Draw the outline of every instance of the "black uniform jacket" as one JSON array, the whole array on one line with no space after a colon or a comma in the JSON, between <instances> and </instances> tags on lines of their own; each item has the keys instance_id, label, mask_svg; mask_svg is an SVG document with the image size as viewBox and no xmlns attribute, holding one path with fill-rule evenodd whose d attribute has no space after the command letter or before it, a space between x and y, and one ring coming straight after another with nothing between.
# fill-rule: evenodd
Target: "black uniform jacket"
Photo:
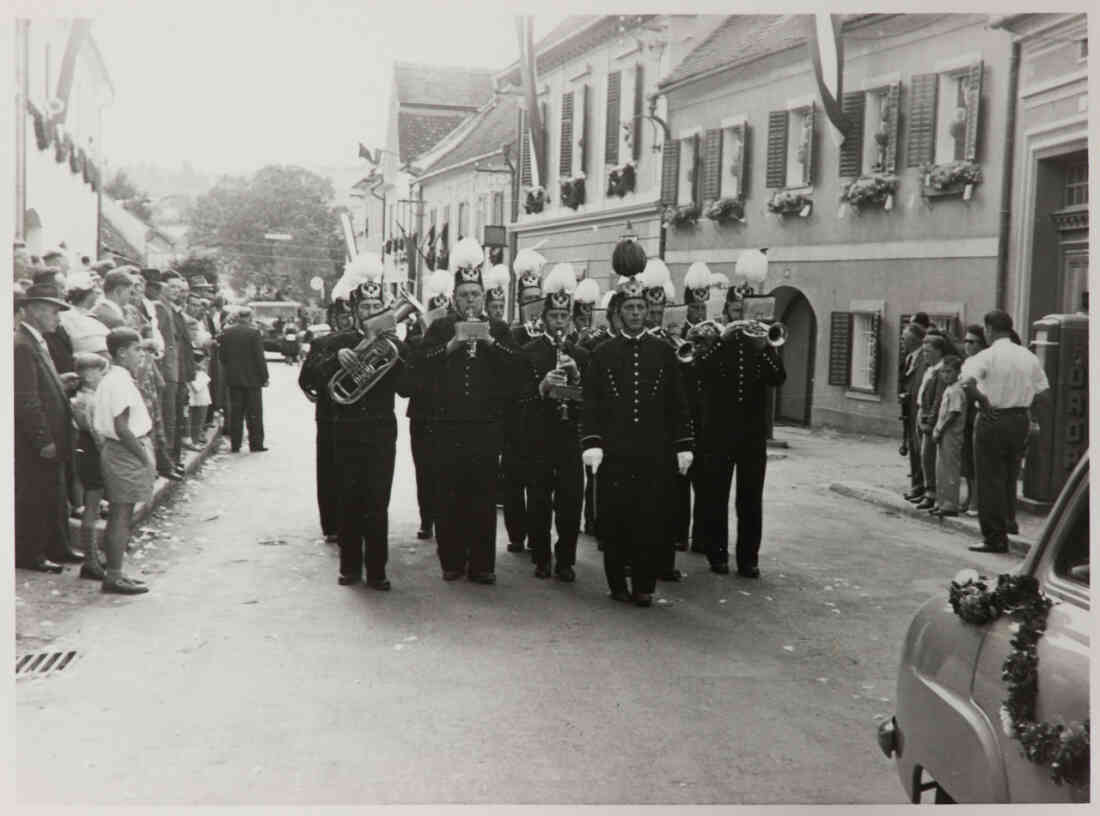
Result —
<instances>
[{"instance_id":1,"label":"black uniform jacket","mask_svg":"<svg viewBox=\"0 0 1100 816\"><path fill-rule=\"evenodd\" d=\"M15 461L41 463L41 450L53 443L57 453L55 462L62 463L70 457L72 418L70 404L48 350L40 345L27 328L21 327L15 332L13 342L14 358L13 375L14 399Z\"/></svg>"},{"instance_id":2,"label":"black uniform jacket","mask_svg":"<svg viewBox=\"0 0 1100 816\"><path fill-rule=\"evenodd\" d=\"M580 403L574 402L567 403L566 418L562 419L562 402L556 399L542 396L539 391L539 384L547 373L557 367L557 351L551 340L544 336L527 343L522 349L526 364L526 382L521 385L520 399L522 420L522 432L526 451L533 455L545 456L547 446L561 443L564 432L572 442L579 442L578 429ZM568 339L563 343L563 352L577 362L582 381L590 353Z\"/></svg>"},{"instance_id":3,"label":"black uniform jacket","mask_svg":"<svg viewBox=\"0 0 1100 816\"><path fill-rule=\"evenodd\" d=\"M693 367L700 384L700 408L699 451L711 453L727 452L739 442L748 439L765 439L767 431L767 387L781 385L785 380L785 370L781 359L774 348L767 345L761 350L754 348L751 342L738 335L728 339L721 339L696 357Z\"/></svg>"},{"instance_id":4,"label":"black uniform jacket","mask_svg":"<svg viewBox=\"0 0 1100 816\"><path fill-rule=\"evenodd\" d=\"M583 376L584 399L581 422L582 448L587 449L597 447L604 449L605 456L656 461L669 458L673 453L691 450L693 446L693 429L678 362L671 347L665 342L644 333L638 338L619 336L599 344L591 356Z\"/></svg>"},{"instance_id":5,"label":"black uniform jacket","mask_svg":"<svg viewBox=\"0 0 1100 816\"><path fill-rule=\"evenodd\" d=\"M350 405L342 405L331 400L328 393L328 385L332 377L342 369L337 358L338 349L356 347L364 337L358 330L351 329L324 336L312 343L299 377L299 385L309 395L317 395L317 418L331 422L337 434L341 429L353 433L355 427L385 419L394 420L394 392L406 395L404 384L404 364L399 360L381 380L358 401Z\"/></svg>"},{"instance_id":6,"label":"black uniform jacket","mask_svg":"<svg viewBox=\"0 0 1100 816\"><path fill-rule=\"evenodd\" d=\"M484 314L481 319L488 321L490 334L496 342L490 345L479 343L475 356L471 358L465 348L461 348L450 355L446 355L446 345L455 335L455 324L460 321L458 315L450 314L432 323L422 344L409 354L414 389L423 389L430 400L434 420L447 422L490 423L500 422L507 402L515 400L521 374L520 357L512 342L507 325L500 321L489 320Z\"/></svg>"}]
</instances>

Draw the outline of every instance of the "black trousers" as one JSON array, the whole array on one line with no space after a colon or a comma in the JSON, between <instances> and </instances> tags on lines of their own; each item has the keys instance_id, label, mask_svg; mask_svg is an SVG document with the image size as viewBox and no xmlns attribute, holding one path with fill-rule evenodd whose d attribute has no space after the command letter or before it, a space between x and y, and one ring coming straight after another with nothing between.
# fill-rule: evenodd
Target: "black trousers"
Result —
<instances>
[{"instance_id":1,"label":"black trousers","mask_svg":"<svg viewBox=\"0 0 1100 816\"><path fill-rule=\"evenodd\" d=\"M500 463L503 480L503 510L506 529L511 542L522 543L528 537L527 520L528 512L527 508L528 498L525 481L526 477L519 445L512 439L506 437Z\"/></svg>"},{"instance_id":2,"label":"black trousers","mask_svg":"<svg viewBox=\"0 0 1100 816\"><path fill-rule=\"evenodd\" d=\"M343 576L360 577L365 562L367 579L384 578L388 554L388 509L393 479L397 429L393 415L388 418L335 428L333 436L334 463L340 485L339 522L340 572Z\"/></svg>"},{"instance_id":3,"label":"black trousers","mask_svg":"<svg viewBox=\"0 0 1100 816\"><path fill-rule=\"evenodd\" d=\"M316 478L318 507L322 532L325 536L338 535L340 527L340 502L339 495L341 480L339 471L336 467L332 423L320 419L317 423L316 442Z\"/></svg>"},{"instance_id":4,"label":"black trousers","mask_svg":"<svg viewBox=\"0 0 1100 816\"><path fill-rule=\"evenodd\" d=\"M411 452L414 464L417 496L421 529L431 530L435 522L436 514L434 504L435 481L436 477L433 465L433 442L432 425L429 420L420 418L410 418L409 423Z\"/></svg>"},{"instance_id":5,"label":"black trousers","mask_svg":"<svg viewBox=\"0 0 1100 816\"><path fill-rule=\"evenodd\" d=\"M535 564L549 564L551 559L551 525L552 515L557 534L557 541L554 548L554 560L558 568L575 565L583 495L583 466L577 435L573 428L552 439L543 451L544 457L531 462L527 493L527 530Z\"/></svg>"},{"instance_id":6,"label":"black trousers","mask_svg":"<svg viewBox=\"0 0 1100 816\"><path fill-rule=\"evenodd\" d=\"M711 564L729 563L729 497L734 474L736 470L736 491L737 535L735 551L737 569L742 570L757 567L762 533L762 501L767 459L765 438L739 440L730 450L718 453L708 452L701 454L701 465L698 483L704 495L703 530L707 557Z\"/></svg>"},{"instance_id":7,"label":"black trousers","mask_svg":"<svg viewBox=\"0 0 1100 816\"><path fill-rule=\"evenodd\" d=\"M596 524L597 526L597 514L595 504L595 480L590 467L584 466L584 480L585 478L583 509L584 531L586 534L597 535Z\"/></svg>"},{"instance_id":8,"label":"black trousers","mask_svg":"<svg viewBox=\"0 0 1100 816\"><path fill-rule=\"evenodd\" d=\"M43 460L17 463L14 475L15 564L20 567L29 567L45 556L57 561L68 545L68 515L63 487L65 469L61 462Z\"/></svg>"},{"instance_id":9,"label":"black trousers","mask_svg":"<svg viewBox=\"0 0 1100 816\"><path fill-rule=\"evenodd\" d=\"M182 418L177 406L181 399L186 400L186 383L165 382L161 390L161 412L163 421L165 441L165 454L171 465L180 462L183 427Z\"/></svg>"},{"instance_id":10,"label":"black trousers","mask_svg":"<svg viewBox=\"0 0 1100 816\"><path fill-rule=\"evenodd\" d=\"M249 447L253 450L264 446L264 433L262 411L262 389L258 387L251 388L237 387L229 387L230 413L230 435L231 449L235 451L240 449L243 439L243 425L247 424Z\"/></svg>"},{"instance_id":11,"label":"black trousers","mask_svg":"<svg viewBox=\"0 0 1100 816\"><path fill-rule=\"evenodd\" d=\"M436 531L437 549L442 569L446 571L467 571L471 574L494 572L495 567L496 532L495 489L499 451L498 425L492 423L435 422L433 426L438 481Z\"/></svg>"},{"instance_id":12,"label":"black trousers","mask_svg":"<svg viewBox=\"0 0 1100 816\"><path fill-rule=\"evenodd\" d=\"M979 413L975 423L974 443L979 521L983 538L987 545L1001 547L1007 544L1007 526L1015 517L1016 495L1020 464L1025 453L1030 422L1027 408L998 410L996 420L991 420Z\"/></svg>"},{"instance_id":13,"label":"black trousers","mask_svg":"<svg viewBox=\"0 0 1100 816\"><path fill-rule=\"evenodd\" d=\"M597 472L600 532L604 545L604 565L607 582L612 592L626 592L627 588L624 568L630 565L633 592L651 594L654 590L658 572L663 571L663 561L668 544L666 536L667 511L664 506L671 483L669 475L673 466L672 461L654 461L607 456Z\"/></svg>"}]
</instances>

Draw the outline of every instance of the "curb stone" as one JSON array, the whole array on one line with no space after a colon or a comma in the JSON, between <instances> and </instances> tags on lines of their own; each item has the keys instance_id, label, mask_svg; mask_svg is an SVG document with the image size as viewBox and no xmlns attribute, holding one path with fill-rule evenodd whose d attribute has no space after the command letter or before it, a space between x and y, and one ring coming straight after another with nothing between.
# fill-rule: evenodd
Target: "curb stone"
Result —
<instances>
[{"instance_id":1,"label":"curb stone","mask_svg":"<svg viewBox=\"0 0 1100 816\"><path fill-rule=\"evenodd\" d=\"M846 481L831 483L828 488L836 493L894 511L939 527L948 527L980 538L980 531L976 519L957 517L938 518L917 509L903 498L885 489L861 482ZM1009 536L1009 551L1019 557L1025 557L1036 541L1018 536Z\"/></svg>"}]
</instances>

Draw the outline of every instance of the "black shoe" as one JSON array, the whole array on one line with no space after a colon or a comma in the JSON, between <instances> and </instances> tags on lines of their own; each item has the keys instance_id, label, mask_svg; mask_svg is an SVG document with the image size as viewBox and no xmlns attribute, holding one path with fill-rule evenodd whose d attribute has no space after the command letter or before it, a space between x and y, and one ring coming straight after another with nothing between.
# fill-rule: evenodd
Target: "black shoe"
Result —
<instances>
[{"instance_id":1,"label":"black shoe","mask_svg":"<svg viewBox=\"0 0 1100 816\"><path fill-rule=\"evenodd\" d=\"M959 511L951 510L945 510L941 508L933 508L930 512L932 516L941 517L956 517L960 515Z\"/></svg>"},{"instance_id":2,"label":"black shoe","mask_svg":"<svg viewBox=\"0 0 1100 816\"><path fill-rule=\"evenodd\" d=\"M133 582L128 579L123 577L116 579L105 578L102 583L101 589L102 593L132 595L147 593L150 589L146 586L142 585Z\"/></svg>"},{"instance_id":3,"label":"black shoe","mask_svg":"<svg viewBox=\"0 0 1100 816\"><path fill-rule=\"evenodd\" d=\"M265 446L260 446L262 447L250 448L250 452L265 452L271 449Z\"/></svg>"},{"instance_id":4,"label":"black shoe","mask_svg":"<svg viewBox=\"0 0 1100 816\"><path fill-rule=\"evenodd\" d=\"M240 448L238 447L231 447L230 450L231 453L238 453L240 452Z\"/></svg>"},{"instance_id":5,"label":"black shoe","mask_svg":"<svg viewBox=\"0 0 1100 816\"><path fill-rule=\"evenodd\" d=\"M361 578L358 576L341 575L338 578L338 584L342 586L351 586L361 583Z\"/></svg>"},{"instance_id":6,"label":"black shoe","mask_svg":"<svg viewBox=\"0 0 1100 816\"><path fill-rule=\"evenodd\" d=\"M730 573L730 568L728 563L721 562L723 563L710 564L710 570L717 574L726 575Z\"/></svg>"},{"instance_id":7,"label":"black shoe","mask_svg":"<svg viewBox=\"0 0 1100 816\"><path fill-rule=\"evenodd\" d=\"M999 546L984 543L981 545L968 547L968 550L972 552L983 553L988 553L1007 554L1008 550L1007 544Z\"/></svg>"},{"instance_id":8,"label":"black shoe","mask_svg":"<svg viewBox=\"0 0 1100 816\"><path fill-rule=\"evenodd\" d=\"M71 549L67 549L55 560L60 563L84 563L86 559L85 554Z\"/></svg>"},{"instance_id":9,"label":"black shoe","mask_svg":"<svg viewBox=\"0 0 1100 816\"><path fill-rule=\"evenodd\" d=\"M158 471L158 476L172 481L179 481L183 479L183 476L179 474L174 471L168 470Z\"/></svg>"},{"instance_id":10,"label":"black shoe","mask_svg":"<svg viewBox=\"0 0 1100 816\"><path fill-rule=\"evenodd\" d=\"M921 488L914 488L903 494L905 499L911 501L917 501L924 497L924 487Z\"/></svg>"},{"instance_id":11,"label":"black shoe","mask_svg":"<svg viewBox=\"0 0 1100 816\"><path fill-rule=\"evenodd\" d=\"M659 580L671 582L680 582L683 578L683 573L677 569L672 570L658 576Z\"/></svg>"},{"instance_id":12,"label":"black shoe","mask_svg":"<svg viewBox=\"0 0 1100 816\"><path fill-rule=\"evenodd\" d=\"M369 587L376 590L387 591L391 589L391 583L385 576L380 578L368 578L365 583Z\"/></svg>"},{"instance_id":13,"label":"black shoe","mask_svg":"<svg viewBox=\"0 0 1100 816\"><path fill-rule=\"evenodd\" d=\"M569 583L575 582L576 578L574 569L570 566L565 566L561 567L558 567L554 574L559 581Z\"/></svg>"},{"instance_id":14,"label":"black shoe","mask_svg":"<svg viewBox=\"0 0 1100 816\"><path fill-rule=\"evenodd\" d=\"M496 575L492 572L487 572L483 573L471 573L469 576L469 580L475 583L487 585L491 585L496 583Z\"/></svg>"},{"instance_id":15,"label":"black shoe","mask_svg":"<svg viewBox=\"0 0 1100 816\"><path fill-rule=\"evenodd\" d=\"M430 539L433 536L432 525L423 525L417 532L416 535L417 539L422 540Z\"/></svg>"},{"instance_id":16,"label":"black shoe","mask_svg":"<svg viewBox=\"0 0 1100 816\"><path fill-rule=\"evenodd\" d=\"M97 564L93 565L89 563L85 563L81 568L79 572L79 577L83 579L99 580L102 581L106 579L106 574L103 568Z\"/></svg>"},{"instance_id":17,"label":"black shoe","mask_svg":"<svg viewBox=\"0 0 1100 816\"><path fill-rule=\"evenodd\" d=\"M523 542L519 542L511 541L507 547L507 551L513 553L521 553L525 552L525 546Z\"/></svg>"},{"instance_id":18,"label":"black shoe","mask_svg":"<svg viewBox=\"0 0 1100 816\"><path fill-rule=\"evenodd\" d=\"M463 577L463 571L459 570L444 570L442 574L443 581L451 582L457 580Z\"/></svg>"},{"instance_id":19,"label":"black shoe","mask_svg":"<svg viewBox=\"0 0 1100 816\"><path fill-rule=\"evenodd\" d=\"M541 579L546 579L550 577L551 573L550 563L541 564L536 564L534 572L534 577Z\"/></svg>"},{"instance_id":20,"label":"black shoe","mask_svg":"<svg viewBox=\"0 0 1100 816\"><path fill-rule=\"evenodd\" d=\"M757 579L761 576L758 567L752 566L754 567L745 567L743 568L739 567L737 571L738 575L745 578L753 579Z\"/></svg>"},{"instance_id":21,"label":"black shoe","mask_svg":"<svg viewBox=\"0 0 1100 816\"><path fill-rule=\"evenodd\" d=\"M609 596L612 600L625 603L630 603L633 599L630 593L624 590L610 592Z\"/></svg>"},{"instance_id":22,"label":"black shoe","mask_svg":"<svg viewBox=\"0 0 1100 816\"><path fill-rule=\"evenodd\" d=\"M34 571L46 573L58 574L62 573L64 569L63 565L52 561L44 557L27 566L21 566L18 568Z\"/></svg>"},{"instance_id":23,"label":"black shoe","mask_svg":"<svg viewBox=\"0 0 1100 816\"><path fill-rule=\"evenodd\" d=\"M1019 534L1019 527L1017 522L1014 521L1007 524L1006 531L1008 534L1017 535Z\"/></svg>"},{"instance_id":24,"label":"black shoe","mask_svg":"<svg viewBox=\"0 0 1100 816\"><path fill-rule=\"evenodd\" d=\"M643 607L648 607L652 606L652 597L650 594L638 593L633 596L633 601L636 606Z\"/></svg>"},{"instance_id":25,"label":"black shoe","mask_svg":"<svg viewBox=\"0 0 1100 816\"><path fill-rule=\"evenodd\" d=\"M914 506L919 510L928 510L935 506L935 503L933 499L929 497L926 497Z\"/></svg>"}]
</instances>

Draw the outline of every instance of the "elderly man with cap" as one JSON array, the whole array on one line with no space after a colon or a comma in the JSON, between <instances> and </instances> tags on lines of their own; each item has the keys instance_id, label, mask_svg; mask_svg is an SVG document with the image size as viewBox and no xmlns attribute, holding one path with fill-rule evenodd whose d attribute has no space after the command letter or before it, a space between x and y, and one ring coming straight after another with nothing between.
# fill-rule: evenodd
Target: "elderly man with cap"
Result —
<instances>
[{"instance_id":1,"label":"elderly man with cap","mask_svg":"<svg viewBox=\"0 0 1100 816\"><path fill-rule=\"evenodd\" d=\"M264 443L264 434L262 404L262 389L269 384L269 375L260 332L253 326L251 309L244 307L238 312L238 321L221 333L218 343L218 350L229 395L229 419L231 452L239 452L242 445L244 426L247 422L249 446L251 452L262 452L268 450Z\"/></svg>"},{"instance_id":2,"label":"elderly man with cap","mask_svg":"<svg viewBox=\"0 0 1100 816\"><path fill-rule=\"evenodd\" d=\"M646 331L644 320L649 307L644 284L637 279L646 266L646 253L636 241L623 240L614 248L611 265L620 278L622 334L599 345L592 354L583 377L584 400L580 431L584 463L592 467L596 475L605 571L612 598L650 607L657 577L665 562L667 502L675 472L686 473L692 462L693 432L679 364L672 347ZM625 567L631 566L632 593L627 590Z\"/></svg>"},{"instance_id":3,"label":"elderly man with cap","mask_svg":"<svg viewBox=\"0 0 1100 816\"><path fill-rule=\"evenodd\" d=\"M703 537L711 570L719 574L729 574L728 531L729 495L735 469L737 523L736 562L738 574L747 578L759 578L758 557L762 534L762 500L766 467L768 389L782 385L786 378L782 360L776 351L764 338L750 335L731 322L716 340L696 355L694 365L700 386L698 442L699 470L696 486L703 494ZM746 288L727 289L727 314L731 319L739 314Z\"/></svg>"},{"instance_id":4,"label":"elderly man with cap","mask_svg":"<svg viewBox=\"0 0 1100 816\"><path fill-rule=\"evenodd\" d=\"M505 409L501 463L501 479L503 483L503 514L509 539L508 552L524 553L527 536L527 491L521 453L522 436L521 413L518 404L510 404ZM517 277L517 299L520 309L517 321L509 330L514 348L521 349L543 333L541 315L543 299L540 274L546 260L541 254L531 248L518 251L513 264Z\"/></svg>"},{"instance_id":5,"label":"elderly man with cap","mask_svg":"<svg viewBox=\"0 0 1100 816\"><path fill-rule=\"evenodd\" d=\"M14 431L15 557L16 567L58 574L62 569L61 561L76 563L84 559L69 549L64 486L64 465L72 455L72 416L67 394L78 386L79 378L73 373L59 375L46 346L45 336L57 330L60 312L69 309L56 282L35 282L22 297L24 317L13 339Z\"/></svg>"},{"instance_id":6,"label":"elderly man with cap","mask_svg":"<svg viewBox=\"0 0 1100 816\"><path fill-rule=\"evenodd\" d=\"M305 391L326 400L331 426L331 439L337 491L337 527L340 552L339 585L350 586L363 582L364 566L366 585L377 590L390 590L391 584L385 572L388 559L388 511L394 471L397 429L394 407L395 391L405 395L403 356L407 355L404 344L397 338L394 324L378 320L386 310L382 260L372 253L362 253L346 268L344 277L333 290L337 296L346 287L355 317L355 328L324 336L312 344L298 380ZM353 374L361 365L355 348L368 339L385 337L398 348L399 358L363 396L349 404L332 398L328 383L339 373Z\"/></svg>"},{"instance_id":7,"label":"elderly man with cap","mask_svg":"<svg viewBox=\"0 0 1100 816\"><path fill-rule=\"evenodd\" d=\"M549 578L552 572L563 582L575 581L574 569L583 495L583 470L578 432L580 402L564 390L570 386L579 392L587 354L571 338L572 291L577 285L572 264L562 263L554 267L544 284L545 300L542 316L547 332L524 346L522 350L529 366L529 383L522 398L523 458L526 468L528 518L527 526L537 578ZM557 530L552 569L550 532L552 516Z\"/></svg>"},{"instance_id":8,"label":"elderly man with cap","mask_svg":"<svg viewBox=\"0 0 1100 816\"><path fill-rule=\"evenodd\" d=\"M494 492L500 446L500 425L505 405L516 396L518 360L506 324L490 320L484 312L484 292L481 271L485 254L475 238L459 240L450 259L454 280L455 313L431 322L423 345L412 355L417 383L431 389L439 484L436 536L444 581L458 580L465 571L472 582L494 584L496 522Z\"/></svg>"}]
</instances>

